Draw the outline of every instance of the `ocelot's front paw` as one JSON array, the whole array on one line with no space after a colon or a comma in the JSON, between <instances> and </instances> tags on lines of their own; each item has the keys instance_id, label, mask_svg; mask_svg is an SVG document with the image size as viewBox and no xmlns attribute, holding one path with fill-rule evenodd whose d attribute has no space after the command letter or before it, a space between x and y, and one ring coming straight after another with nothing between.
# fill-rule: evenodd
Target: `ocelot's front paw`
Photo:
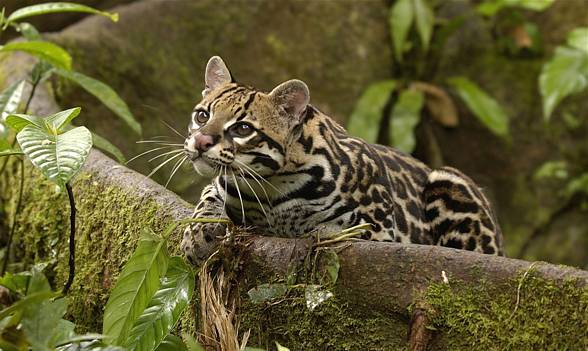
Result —
<instances>
[{"instance_id":1,"label":"ocelot's front paw","mask_svg":"<svg viewBox=\"0 0 588 351\"><path fill-rule=\"evenodd\" d=\"M198 265L208 258L214 251L218 245L219 241L218 238L224 236L226 232L226 224L222 223L193 223L186 228L184 232L181 244L181 249L192 264Z\"/></svg>"}]
</instances>

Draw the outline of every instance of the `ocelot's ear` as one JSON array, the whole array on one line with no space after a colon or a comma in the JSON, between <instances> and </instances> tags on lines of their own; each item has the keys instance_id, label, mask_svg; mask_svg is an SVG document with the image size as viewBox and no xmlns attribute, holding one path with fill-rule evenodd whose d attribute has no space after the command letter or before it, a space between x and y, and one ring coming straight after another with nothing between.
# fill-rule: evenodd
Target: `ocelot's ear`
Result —
<instances>
[{"instance_id":1,"label":"ocelot's ear","mask_svg":"<svg viewBox=\"0 0 588 351\"><path fill-rule=\"evenodd\" d=\"M277 105L281 106L286 112L298 118L305 110L309 102L310 95L307 85L302 81L294 79L295 80L289 80L275 87L269 95Z\"/></svg>"},{"instance_id":2,"label":"ocelot's ear","mask_svg":"<svg viewBox=\"0 0 588 351\"><path fill-rule=\"evenodd\" d=\"M202 92L203 97L210 92L223 85L232 82L233 80L230 72L223 60L218 56L214 56L209 59L206 67L205 76L205 88Z\"/></svg>"}]
</instances>

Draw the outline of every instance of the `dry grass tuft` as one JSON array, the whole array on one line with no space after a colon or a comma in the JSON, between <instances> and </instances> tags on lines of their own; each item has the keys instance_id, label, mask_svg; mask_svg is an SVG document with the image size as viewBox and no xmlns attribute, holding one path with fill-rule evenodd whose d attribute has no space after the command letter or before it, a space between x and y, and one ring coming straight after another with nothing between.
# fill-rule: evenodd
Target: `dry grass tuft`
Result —
<instances>
[{"instance_id":1,"label":"dry grass tuft","mask_svg":"<svg viewBox=\"0 0 588 351\"><path fill-rule=\"evenodd\" d=\"M224 272L221 266L214 276L209 268L208 259L199 273L200 281L201 315L202 333L200 337L200 341L207 351L244 351L249 337L249 330L243 335L243 339L239 342L238 330L239 326L235 316L235 300L229 298L227 286L228 281L225 280Z\"/></svg>"}]
</instances>

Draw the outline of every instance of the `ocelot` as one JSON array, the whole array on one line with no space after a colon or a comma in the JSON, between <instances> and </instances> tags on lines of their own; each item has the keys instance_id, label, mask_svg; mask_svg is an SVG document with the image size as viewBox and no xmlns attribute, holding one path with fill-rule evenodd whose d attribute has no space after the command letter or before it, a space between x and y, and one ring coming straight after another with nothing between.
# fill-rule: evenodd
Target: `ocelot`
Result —
<instances>
[{"instance_id":1,"label":"ocelot","mask_svg":"<svg viewBox=\"0 0 588 351\"><path fill-rule=\"evenodd\" d=\"M478 186L469 178L456 169L448 167L433 170L414 158L387 146L370 144L347 134L344 128L309 103L309 88L300 80L286 81L267 93L236 83L221 58L215 56L210 59L206 67L203 99L194 109L184 147L197 173L213 179L211 184L205 187L193 217L230 219L234 224L254 228L255 232L276 236L299 237L309 233L331 233L363 223L370 223L372 228L363 235L363 239L446 246L488 254L503 255L501 232L490 204ZM217 238L225 234L225 225L217 223L196 223L185 230L181 246L190 261L198 262L206 257L216 245Z\"/></svg>"}]
</instances>

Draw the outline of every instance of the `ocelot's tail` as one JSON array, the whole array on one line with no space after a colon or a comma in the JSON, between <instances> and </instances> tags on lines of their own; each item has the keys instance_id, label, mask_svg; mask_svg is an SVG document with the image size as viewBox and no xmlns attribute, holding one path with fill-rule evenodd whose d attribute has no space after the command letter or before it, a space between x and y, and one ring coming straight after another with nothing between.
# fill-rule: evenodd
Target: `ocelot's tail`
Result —
<instances>
[{"instance_id":1,"label":"ocelot's tail","mask_svg":"<svg viewBox=\"0 0 588 351\"><path fill-rule=\"evenodd\" d=\"M444 167L430 172L424 192L426 205L426 217L431 226L431 233L437 245L469 250L487 254L503 255L502 242L502 233L489 202L478 187L472 180L456 169L448 167Z\"/></svg>"}]
</instances>

